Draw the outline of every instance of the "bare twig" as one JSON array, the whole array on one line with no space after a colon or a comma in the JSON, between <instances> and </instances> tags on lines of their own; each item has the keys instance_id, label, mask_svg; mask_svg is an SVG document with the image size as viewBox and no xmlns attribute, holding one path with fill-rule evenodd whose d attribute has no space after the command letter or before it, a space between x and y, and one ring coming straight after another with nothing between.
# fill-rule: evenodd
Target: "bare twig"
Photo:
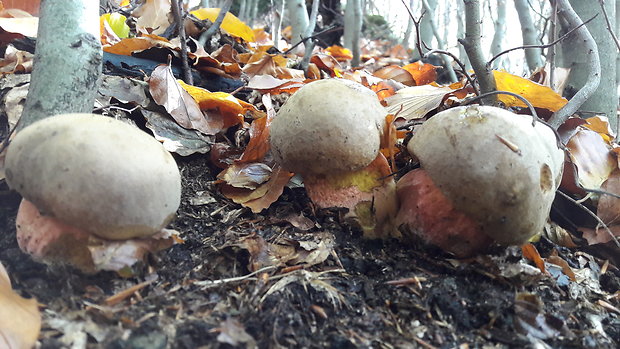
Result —
<instances>
[{"instance_id":1,"label":"bare twig","mask_svg":"<svg viewBox=\"0 0 620 349\"><path fill-rule=\"evenodd\" d=\"M441 54L449 56L458 64L467 80L474 90L475 94L479 96L480 93L477 86L474 84L474 80L473 79L469 74L464 64L460 61L458 57L450 52L448 51L432 49L423 56L425 57L429 56L432 54Z\"/></svg>"},{"instance_id":2,"label":"bare twig","mask_svg":"<svg viewBox=\"0 0 620 349\"><path fill-rule=\"evenodd\" d=\"M433 34L437 40L437 44L442 51L446 47L439 33L438 32L437 27L433 18L432 13L430 13L431 9L429 4L427 0L422 0L423 9L430 14L429 21ZM452 83L457 81L456 75L452 66L445 56L443 56L442 59Z\"/></svg>"},{"instance_id":3,"label":"bare twig","mask_svg":"<svg viewBox=\"0 0 620 349\"><path fill-rule=\"evenodd\" d=\"M181 44L181 55L183 75L183 79L188 85L193 85L193 79L188 61L187 49L185 28L184 23L184 17L181 11L181 7L179 5L179 0L172 0L171 3L172 12L175 20L177 30Z\"/></svg>"},{"instance_id":4,"label":"bare twig","mask_svg":"<svg viewBox=\"0 0 620 349\"><path fill-rule=\"evenodd\" d=\"M220 9L218 16L215 21L208 30L202 33L198 41L201 45L205 46L206 42L211 38L220 27L221 23L223 22L224 18L230 9L232 5L232 0L227 0L224 4Z\"/></svg>"},{"instance_id":5,"label":"bare twig","mask_svg":"<svg viewBox=\"0 0 620 349\"><path fill-rule=\"evenodd\" d=\"M554 46L567 38L571 34L594 19L599 15L597 14L588 20L582 23L578 26L570 30L561 37L548 44L534 45L525 45L511 48L503 51L494 56L494 57L486 63L490 67L491 63L498 58L503 55L512 51L520 49L536 49L538 48L543 49Z\"/></svg>"},{"instance_id":6,"label":"bare twig","mask_svg":"<svg viewBox=\"0 0 620 349\"><path fill-rule=\"evenodd\" d=\"M464 0L465 7L466 27L466 31L465 38L459 39L459 41L464 47L477 79L480 86L480 92L485 93L497 90L494 76L492 72L485 62L480 42L481 36L481 26L480 5L479 0ZM495 104L498 99L494 96L490 96L482 100L488 104Z\"/></svg>"},{"instance_id":7,"label":"bare twig","mask_svg":"<svg viewBox=\"0 0 620 349\"><path fill-rule=\"evenodd\" d=\"M605 5L605 0L599 0L599 3L605 19L608 31L609 31L618 49L619 51L620 49L620 43L612 27L611 23L604 5Z\"/></svg>"},{"instance_id":8,"label":"bare twig","mask_svg":"<svg viewBox=\"0 0 620 349\"><path fill-rule=\"evenodd\" d=\"M302 43L308 40L317 38L319 36L323 34L328 33L342 29L342 27L338 27L334 26L335 27L331 27L307 37L303 38L298 42L282 53L285 54L285 55L289 53Z\"/></svg>"},{"instance_id":9,"label":"bare twig","mask_svg":"<svg viewBox=\"0 0 620 349\"><path fill-rule=\"evenodd\" d=\"M617 246L620 247L620 242L606 224L593 212L584 205L578 202L573 198L559 190L556 190L556 194L557 193L564 197L580 208L598 222L598 224L602 226L610 236Z\"/></svg>"},{"instance_id":10,"label":"bare twig","mask_svg":"<svg viewBox=\"0 0 620 349\"><path fill-rule=\"evenodd\" d=\"M548 51L547 60L550 66L549 71L549 79L551 88L555 91L555 63L556 49L555 45L550 46ZM554 42L557 38L558 34L558 27L557 2L552 3L552 16L551 25L550 32L551 30L551 35L550 39Z\"/></svg>"},{"instance_id":11,"label":"bare twig","mask_svg":"<svg viewBox=\"0 0 620 349\"><path fill-rule=\"evenodd\" d=\"M306 37L310 37L314 31L318 15L319 0L313 0L309 22L305 35ZM304 56L302 60L300 69L306 72L308 68L309 64L315 44L314 40L309 40L304 43L305 49Z\"/></svg>"},{"instance_id":12,"label":"bare twig","mask_svg":"<svg viewBox=\"0 0 620 349\"><path fill-rule=\"evenodd\" d=\"M424 54L422 48L421 43L420 24L426 12L427 11L423 11L419 19L417 21L415 18L409 7L406 3L405 0L401 0L414 24L414 26L416 30L416 47L421 58L422 56L423 58Z\"/></svg>"},{"instance_id":13,"label":"bare twig","mask_svg":"<svg viewBox=\"0 0 620 349\"><path fill-rule=\"evenodd\" d=\"M588 63L590 72L588 79L584 85L565 106L553 114L548 123L556 129L566 121L570 116L576 112L579 108L596 90L600 84L601 76L601 71L599 55L597 46L592 36L585 26L575 31L576 38L578 42L583 43L583 47L587 52L589 59ZM558 15L564 18L569 26L576 27L581 25L582 21L572 8L568 0L556 0L558 5Z\"/></svg>"}]
</instances>

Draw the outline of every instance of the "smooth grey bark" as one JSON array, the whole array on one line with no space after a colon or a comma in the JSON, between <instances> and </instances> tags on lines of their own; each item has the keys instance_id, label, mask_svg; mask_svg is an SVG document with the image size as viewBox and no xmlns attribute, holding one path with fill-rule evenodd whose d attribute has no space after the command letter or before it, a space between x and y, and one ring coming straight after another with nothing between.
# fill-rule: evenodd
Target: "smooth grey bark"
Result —
<instances>
[{"instance_id":1,"label":"smooth grey bark","mask_svg":"<svg viewBox=\"0 0 620 349\"><path fill-rule=\"evenodd\" d=\"M239 9L238 18L243 21L245 21L246 17L247 9L248 8L247 4L248 0L244 0L240 0L239 5Z\"/></svg>"},{"instance_id":2,"label":"smooth grey bark","mask_svg":"<svg viewBox=\"0 0 620 349\"><path fill-rule=\"evenodd\" d=\"M495 30L493 40L491 46L491 56L495 57L494 56L502 52L506 34L506 0L497 0L497 18L494 23L494 28ZM493 68L496 69L502 66L503 61L503 57L500 57L493 62Z\"/></svg>"},{"instance_id":3,"label":"smooth grey bark","mask_svg":"<svg viewBox=\"0 0 620 349\"><path fill-rule=\"evenodd\" d=\"M102 68L102 50L99 37L99 2L90 0L42 0L40 4L40 16L32 76L24 109L17 130L21 129L37 121L56 114L71 113L88 113L92 112Z\"/></svg>"},{"instance_id":4,"label":"smooth grey bark","mask_svg":"<svg viewBox=\"0 0 620 349\"><path fill-rule=\"evenodd\" d=\"M464 47L471 64L474 71L482 94L494 91L496 90L496 83L493 74L487 64L481 46L481 27L480 0L464 0L465 8L466 27L465 38L458 40ZM497 96L494 95L483 98L483 103L494 105L497 100Z\"/></svg>"},{"instance_id":5,"label":"smooth grey bark","mask_svg":"<svg viewBox=\"0 0 620 349\"><path fill-rule=\"evenodd\" d=\"M457 3L456 22L457 20L457 38L461 39L465 37L465 20L463 14L465 10L464 6L464 2L459 0ZM467 56L467 54L463 45L458 45L459 53L459 59L467 69L471 69L471 65Z\"/></svg>"},{"instance_id":6,"label":"smooth grey bark","mask_svg":"<svg viewBox=\"0 0 620 349\"><path fill-rule=\"evenodd\" d=\"M437 41L437 47L440 51L445 49L445 44L442 39L440 34L437 29L434 19L434 12L437 6L436 0L431 0L435 3L432 6L429 0L422 0L423 7L427 12L430 19L430 25L432 32L434 36ZM447 72L450 78L451 82L456 82L457 78L451 63L447 55L442 55L441 58L443 62Z\"/></svg>"},{"instance_id":7,"label":"smooth grey bark","mask_svg":"<svg viewBox=\"0 0 620 349\"><path fill-rule=\"evenodd\" d=\"M585 63L579 68L588 70L582 85L565 106L552 115L549 124L556 129L569 117L575 113L589 98L591 98L599 86L601 75L601 67L598 52L598 48L594 39L587 27L582 26L573 33L571 38L565 40L562 44L563 47L571 46L577 48L577 53L584 53ZM575 28L583 24L583 22L574 10L568 0L556 0L558 7L558 16L563 19L568 28ZM565 62L568 60L569 56L565 56ZM575 70L574 63L571 69Z\"/></svg>"},{"instance_id":8,"label":"smooth grey bark","mask_svg":"<svg viewBox=\"0 0 620 349\"><path fill-rule=\"evenodd\" d=\"M527 0L514 0L515 8L516 8L521 26L521 30L523 41L523 45L535 45L540 44L538 39L536 27L532 19L530 8ZM542 55L542 50L538 48L534 48L530 49L525 49L525 55L529 70L533 71L537 68L543 66Z\"/></svg>"},{"instance_id":9,"label":"smooth grey bark","mask_svg":"<svg viewBox=\"0 0 620 349\"><path fill-rule=\"evenodd\" d=\"M259 0L251 0L251 5L248 10L250 10L248 15L247 22L250 27L252 27L257 16L258 12L258 8Z\"/></svg>"},{"instance_id":10,"label":"smooth grey bark","mask_svg":"<svg viewBox=\"0 0 620 349\"><path fill-rule=\"evenodd\" d=\"M616 27L615 32L617 37L620 36L620 21L617 17L620 12L620 0L616 0L615 3L616 23ZM616 61L616 85L620 87L620 54L618 54Z\"/></svg>"},{"instance_id":11,"label":"smooth grey bark","mask_svg":"<svg viewBox=\"0 0 620 349\"><path fill-rule=\"evenodd\" d=\"M292 28L291 44L294 45L301 41L303 35L309 23L309 20L305 2L304 0L286 0L287 7L290 20L290 24Z\"/></svg>"},{"instance_id":12,"label":"smooth grey bark","mask_svg":"<svg viewBox=\"0 0 620 349\"><path fill-rule=\"evenodd\" d=\"M572 7L582 20L586 20L599 13L598 17L586 25L598 48L598 54L600 62L600 70L605 73L600 75L600 84L594 92L580 107L578 111L604 113L609 119L614 130L617 126L616 111L618 106L616 76L617 48L607 26L598 1L586 2L579 0L570 0ZM563 43L563 47L566 66L572 67L567 84L568 89L574 91L580 89L585 85L591 74L589 67L589 50L573 38L571 38ZM605 1L605 10L614 28L616 18L615 3L611 1Z\"/></svg>"},{"instance_id":13,"label":"smooth grey bark","mask_svg":"<svg viewBox=\"0 0 620 349\"><path fill-rule=\"evenodd\" d=\"M318 15L318 9L320 0L313 0L311 9L311 13L309 19L309 24L307 28L305 33L305 37L311 37L313 33L315 28ZM305 51L304 56L301 62L301 69L305 71L307 70L312 54L312 52L315 46L315 41L311 39L305 42Z\"/></svg>"},{"instance_id":14,"label":"smooth grey bark","mask_svg":"<svg viewBox=\"0 0 620 349\"><path fill-rule=\"evenodd\" d=\"M279 49L279 43L281 36L281 30L285 5L285 0L271 0L272 9L273 13L272 19L272 26L271 30L275 49Z\"/></svg>"},{"instance_id":15,"label":"smooth grey bark","mask_svg":"<svg viewBox=\"0 0 620 349\"><path fill-rule=\"evenodd\" d=\"M413 30L414 26L414 23L413 18L409 18L404 36L401 44L406 50L409 49L410 45L411 34ZM409 4L409 8L411 11L415 3L415 0L410 0Z\"/></svg>"},{"instance_id":16,"label":"smooth grey bark","mask_svg":"<svg viewBox=\"0 0 620 349\"><path fill-rule=\"evenodd\" d=\"M210 6L210 1L208 0L201 0L201 8L209 8Z\"/></svg>"},{"instance_id":17,"label":"smooth grey bark","mask_svg":"<svg viewBox=\"0 0 620 349\"><path fill-rule=\"evenodd\" d=\"M348 48L352 51L353 57L351 64L354 67L359 66L361 53L360 50L360 40L362 25L362 5L361 0L347 0L345 11L344 41L344 47Z\"/></svg>"}]
</instances>

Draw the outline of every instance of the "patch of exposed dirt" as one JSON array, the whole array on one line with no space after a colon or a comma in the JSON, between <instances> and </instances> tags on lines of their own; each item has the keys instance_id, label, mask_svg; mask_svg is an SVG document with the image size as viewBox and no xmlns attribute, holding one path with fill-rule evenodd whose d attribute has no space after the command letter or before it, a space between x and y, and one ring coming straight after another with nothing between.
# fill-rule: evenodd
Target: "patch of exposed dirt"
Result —
<instances>
[{"instance_id":1,"label":"patch of exposed dirt","mask_svg":"<svg viewBox=\"0 0 620 349\"><path fill-rule=\"evenodd\" d=\"M620 334L620 315L617 311L620 274L613 265L601 274L601 262L584 253L557 247L544 240L535 245L546 256L555 248L577 273L577 282L567 280L560 274L543 275L524 261L518 248L496 249L488 255L469 260L454 260L438 251L404 245L397 241L367 241L343 221L341 211L314 211L302 189L287 189L279 201L263 214L254 214L222 197L213 185L214 176L204 157L178 158L183 178L183 198L178 217L171 227L178 230L185 242L153 255L147 263L136 267L134 277L122 278L111 272L85 275L67 267L37 263L20 251L15 240L14 222L19 196L8 190L5 183L0 183L0 262L6 266L16 289L23 295L37 298L42 305L43 327L40 339L41 348L64 348L83 345L89 348L212 348L246 347L349 348L484 347L525 347L540 344L548 347L618 348ZM325 250L329 254L323 262L301 268L294 263L271 266L261 258L260 243L294 246L318 242L332 241ZM146 280L153 281L116 305L107 298ZM301 213L315 225L307 231L295 228L289 221ZM534 294L539 305L516 298L526 294ZM201 202L195 199L200 191Z\"/></svg>"}]
</instances>

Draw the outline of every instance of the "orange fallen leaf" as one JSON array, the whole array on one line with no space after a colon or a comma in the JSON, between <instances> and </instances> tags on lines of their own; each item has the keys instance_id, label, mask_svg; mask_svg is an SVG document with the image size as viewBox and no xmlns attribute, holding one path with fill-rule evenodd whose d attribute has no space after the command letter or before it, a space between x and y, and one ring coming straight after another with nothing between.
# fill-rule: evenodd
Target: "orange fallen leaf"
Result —
<instances>
[{"instance_id":1,"label":"orange fallen leaf","mask_svg":"<svg viewBox=\"0 0 620 349\"><path fill-rule=\"evenodd\" d=\"M535 263L535 264L542 273L545 273L545 265L543 260L536 248L533 244L529 243L528 243L521 246L522 251L524 258L525 258Z\"/></svg>"},{"instance_id":2,"label":"orange fallen leaf","mask_svg":"<svg viewBox=\"0 0 620 349\"><path fill-rule=\"evenodd\" d=\"M329 47L324 50L330 55L333 56L336 60L341 61L345 61L350 60L354 57L353 56L352 52L348 49L338 45L333 45Z\"/></svg>"},{"instance_id":3,"label":"orange fallen leaf","mask_svg":"<svg viewBox=\"0 0 620 349\"><path fill-rule=\"evenodd\" d=\"M405 70L410 73L414 80L416 86L428 84L435 81L437 77L436 66L426 63L422 63L421 60L413 63L408 64L402 67Z\"/></svg>"}]
</instances>

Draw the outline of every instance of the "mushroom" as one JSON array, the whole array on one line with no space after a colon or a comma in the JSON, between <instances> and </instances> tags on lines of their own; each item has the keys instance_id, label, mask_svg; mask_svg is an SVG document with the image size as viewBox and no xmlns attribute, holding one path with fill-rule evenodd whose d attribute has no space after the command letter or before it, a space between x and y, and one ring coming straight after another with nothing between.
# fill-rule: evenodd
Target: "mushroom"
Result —
<instances>
[{"instance_id":1,"label":"mushroom","mask_svg":"<svg viewBox=\"0 0 620 349\"><path fill-rule=\"evenodd\" d=\"M7 183L40 211L43 218L50 218L72 228L68 229L61 227L60 231L69 231L80 240L84 240L82 233L76 233L73 228L89 235L108 240L121 240L148 237L161 231L174 217L180 202L181 185L179 172L173 157L153 138L136 128L118 120L98 115L84 114L66 114L47 118L30 125L15 136L7 150L5 165ZM47 226L36 217L19 212L18 231L33 231L23 225L33 222L41 226ZM22 238L20 242L35 242L42 239ZM34 251L42 249L30 245L27 250ZM29 207L26 202L21 207Z\"/></svg>"},{"instance_id":2,"label":"mushroom","mask_svg":"<svg viewBox=\"0 0 620 349\"><path fill-rule=\"evenodd\" d=\"M435 243L441 247L460 256L474 254L489 244L484 241L488 237L501 244L507 245L523 243L541 231L547 220L554 197L561 180L564 152L559 148L555 134L551 128L540 122L532 123L532 116L515 114L500 108L476 105L454 108L438 113L427 121L416 131L408 146L408 150L418 158L429 179L424 185L434 185L439 189L438 194L445 197L455 213L466 217L462 221L466 235L461 237L471 248L454 247L449 244ZM413 217L405 212L412 212L412 206L437 205L437 200L421 200L420 196L426 196L424 186L411 184L425 176L416 174L403 177L398 184L398 194L401 204L399 220L406 230L433 244L434 235L442 233L430 227L442 225L431 223L445 218L446 211L422 210ZM473 230L478 230L480 242L476 240Z\"/></svg>"},{"instance_id":3,"label":"mushroom","mask_svg":"<svg viewBox=\"0 0 620 349\"><path fill-rule=\"evenodd\" d=\"M335 206L352 208L362 200L370 200L372 188L382 183L377 179L389 172L389 167L379 152L382 133L385 123L386 112L373 91L353 81L341 79L324 79L307 84L290 97L278 112L270 127L270 142L275 160L284 168L303 177L306 190L312 201L319 207L331 207ZM373 163L371 170L366 168Z\"/></svg>"},{"instance_id":4,"label":"mushroom","mask_svg":"<svg viewBox=\"0 0 620 349\"><path fill-rule=\"evenodd\" d=\"M325 79L312 82L302 87L288 99L278 112L270 127L270 141L275 159L286 169L304 176L310 174L327 174L359 170L370 164L378 155L386 112L373 91L353 81L341 79Z\"/></svg>"}]
</instances>

